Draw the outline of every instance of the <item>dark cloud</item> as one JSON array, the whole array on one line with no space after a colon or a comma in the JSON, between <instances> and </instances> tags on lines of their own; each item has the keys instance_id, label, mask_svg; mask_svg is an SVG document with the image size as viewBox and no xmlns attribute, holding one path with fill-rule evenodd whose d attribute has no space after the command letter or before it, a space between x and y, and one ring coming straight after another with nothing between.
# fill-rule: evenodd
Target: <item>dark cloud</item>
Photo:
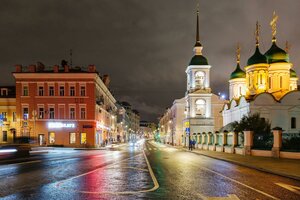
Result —
<instances>
[{"instance_id":1,"label":"dark cloud","mask_svg":"<svg viewBox=\"0 0 300 200\"><path fill-rule=\"evenodd\" d=\"M77 0L37 0L33 1L13 0L2 0L0 10L0 53L1 74L0 79L2 85L13 84L13 78L9 75L14 69L15 64L27 65L40 61L49 66L60 63L60 59L69 59L69 49L73 49L73 64L80 65L96 64L101 74L111 74L112 88L118 100L129 100L133 106L140 110L143 119L153 120L163 112L166 106L170 106L175 98L180 98L184 96L186 85L185 69L193 54L192 49L195 41L195 12L197 1L189 0L100 0L81 1ZM279 15L278 32L278 43L283 49L286 39L292 44L290 56L297 72L300 71L299 67L300 59L297 55L300 50L300 40L299 11L300 1L296 0L283 1L279 0L254 0L250 1L232 0L202 0L200 4L200 33L201 41L204 47L203 52L212 66L211 86L216 93L220 91L227 92L227 85L228 77L235 67L235 49L237 41L241 43L243 65L254 51L254 33L255 23L258 19L262 25L261 50L266 51L271 45L271 32L269 24L274 9Z\"/></svg>"}]
</instances>

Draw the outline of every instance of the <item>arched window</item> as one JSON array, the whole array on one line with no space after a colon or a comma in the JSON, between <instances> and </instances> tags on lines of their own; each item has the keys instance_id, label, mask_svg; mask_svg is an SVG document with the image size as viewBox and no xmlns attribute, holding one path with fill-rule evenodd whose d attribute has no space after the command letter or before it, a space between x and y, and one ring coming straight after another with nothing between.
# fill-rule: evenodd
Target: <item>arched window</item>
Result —
<instances>
[{"instance_id":1,"label":"arched window","mask_svg":"<svg viewBox=\"0 0 300 200\"><path fill-rule=\"evenodd\" d=\"M296 117L292 117L291 120L291 129L296 129Z\"/></svg>"},{"instance_id":2,"label":"arched window","mask_svg":"<svg viewBox=\"0 0 300 200\"><path fill-rule=\"evenodd\" d=\"M282 88L282 76L280 76L280 88Z\"/></svg>"},{"instance_id":3,"label":"arched window","mask_svg":"<svg viewBox=\"0 0 300 200\"><path fill-rule=\"evenodd\" d=\"M204 87L205 73L202 71L197 71L195 74L195 87L205 88Z\"/></svg>"},{"instance_id":4,"label":"arched window","mask_svg":"<svg viewBox=\"0 0 300 200\"><path fill-rule=\"evenodd\" d=\"M206 104L205 100L201 99L197 99L195 103L196 103L196 114L198 115L205 116L205 104Z\"/></svg>"},{"instance_id":5,"label":"arched window","mask_svg":"<svg viewBox=\"0 0 300 200\"><path fill-rule=\"evenodd\" d=\"M270 76L269 79L269 89L272 89L272 80Z\"/></svg>"}]
</instances>

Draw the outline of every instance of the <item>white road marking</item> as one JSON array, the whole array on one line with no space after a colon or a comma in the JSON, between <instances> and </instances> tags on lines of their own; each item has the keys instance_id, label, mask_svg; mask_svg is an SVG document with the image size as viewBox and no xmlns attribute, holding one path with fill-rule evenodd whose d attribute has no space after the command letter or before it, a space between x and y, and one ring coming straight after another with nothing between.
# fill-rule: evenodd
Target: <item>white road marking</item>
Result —
<instances>
[{"instance_id":1,"label":"white road marking","mask_svg":"<svg viewBox=\"0 0 300 200\"><path fill-rule=\"evenodd\" d=\"M147 164L148 170L146 171L149 171L151 177L154 184L154 187L150 189L137 191L132 191L114 192L105 191L101 192L92 192L88 191L72 190L80 193L91 194L106 194L119 195L144 193L154 191L159 188L159 185L157 180L153 172L150 164L146 156L145 151L143 151L143 153L145 160ZM119 162L113 163L102 168L98 168L94 170L66 179L62 181L57 182L55 185L55 187L59 189L63 189L68 190L67 188L61 187L61 186L65 181L70 180L87 175L101 169L108 168L111 166L113 166L135 157L140 156L140 154L138 155L124 159ZM139 170L141 169L139 168L135 168ZM144 168L143 170L145 170Z\"/></svg>"},{"instance_id":2,"label":"white road marking","mask_svg":"<svg viewBox=\"0 0 300 200\"><path fill-rule=\"evenodd\" d=\"M241 200L234 194L228 194L227 197L208 197L202 194L198 193L198 196L203 200Z\"/></svg>"},{"instance_id":3,"label":"white road marking","mask_svg":"<svg viewBox=\"0 0 300 200\"><path fill-rule=\"evenodd\" d=\"M245 187L252 190L264 195L268 197L273 199L280 200L279 198L273 196L262 191L252 187L236 180L226 176L222 174L215 171L209 169L205 167L200 167L203 169L207 171L209 171L222 177L236 183Z\"/></svg>"},{"instance_id":4,"label":"white road marking","mask_svg":"<svg viewBox=\"0 0 300 200\"><path fill-rule=\"evenodd\" d=\"M300 195L300 187L287 184L283 183L275 183L275 184L280 186L296 194Z\"/></svg>"}]
</instances>

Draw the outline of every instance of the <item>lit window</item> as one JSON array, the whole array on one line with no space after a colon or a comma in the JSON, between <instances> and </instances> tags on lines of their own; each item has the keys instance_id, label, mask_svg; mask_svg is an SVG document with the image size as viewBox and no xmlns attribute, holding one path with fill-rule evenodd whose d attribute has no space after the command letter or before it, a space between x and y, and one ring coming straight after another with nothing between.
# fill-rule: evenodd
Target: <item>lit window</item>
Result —
<instances>
[{"instance_id":1,"label":"lit window","mask_svg":"<svg viewBox=\"0 0 300 200\"><path fill-rule=\"evenodd\" d=\"M80 96L85 96L86 95L86 91L85 86L81 86L80 89Z\"/></svg>"},{"instance_id":2,"label":"lit window","mask_svg":"<svg viewBox=\"0 0 300 200\"><path fill-rule=\"evenodd\" d=\"M75 109L76 108L72 107L70 109L70 119L75 119Z\"/></svg>"},{"instance_id":3,"label":"lit window","mask_svg":"<svg viewBox=\"0 0 300 200\"><path fill-rule=\"evenodd\" d=\"M81 133L80 142L82 144L86 144L87 140L86 137L86 133Z\"/></svg>"},{"instance_id":4,"label":"lit window","mask_svg":"<svg viewBox=\"0 0 300 200\"><path fill-rule=\"evenodd\" d=\"M197 99L199 100L196 100L196 111L197 115L201 115L204 116L205 114L205 100L201 99Z\"/></svg>"},{"instance_id":5,"label":"lit window","mask_svg":"<svg viewBox=\"0 0 300 200\"><path fill-rule=\"evenodd\" d=\"M260 74L260 84L262 84L262 74Z\"/></svg>"},{"instance_id":6,"label":"lit window","mask_svg":"<svg viewBox=\"0 0 300 200\"><path fill-rule=\"evenodd\" d=\"M55 142L55 133L54 132L50 132L49 135L49 142L50 144L54 144Z\"/></svg>"},{"instance_id":7,"label":"lit window","mask_svg":"<svg viewBox=\"0 0 300 200\"><path fill-rule=\"evenodd\" d=\"M49 108L49 119L54 119L55 117L55 112L53 107L51 108Z\"/></svg>"},{"instance_id":8,"label":"lit window","mask_svg":"<svg viewBox=\"0 0 300 200\"><path fill-rule=\"evenodd\" d=\"M76 87L72 86L70 88L70 96L75 96L75 88Z\"/></svg>"},{"instance_id":9,"label":"lit window","mask_svg":"<svg viewBox=\"0 0 300 200\"><path fill-rule=\"evenodd\" d=\"M291 129L296 129L296 117L292 117L291 120Z\"/></svg>"},{"instance_id":10,"label":"lit window","mask_svg":"<svg viewBox=\"0 0 300 200\"><path fill-rule=\"evenodd\" d=\"M60 96L64 96L64 86L60 86L59 89Z\"/></svg>"},{"instance_id":11,"label":"lit window","mask_svg":"<svg viewBox=\"0 0 300 200\"><path fill-rule=\"evenodd\" d=\"M39 113L38 118L40 119L44 119L44 108L42 107L39 108L39 112L38 115Z\"/></svg>"},{"instance_id":12,"label":"lit window","mask_svg":"<svg viewBox=\"0 0 300 200\"><path fill-rule=\"evenodd\" d=\"M29 114L29 110L28 107L24 107L23 110L23 118L24 120L28 120L29 115L28 117Z\"/></svg>"},{"instance_id":13,"label":"lit window","mask_svg":"<svg viewBox=\"0 0 300 200\"><path fill-rule=\"evenodd\" d=\"M70 144L75 144L76 142L76 133L72 132L74 133L70 133Z\"/></svg>"},{"instance_id":14,"label":"lit window","mask_svg":"<svg viewBox=\"0 0 300 200\"><path fill-rule=\"evenodd\" d=\"M282 88L282 76L280 76L280 88Z\"/></svg>"},{"instance_id":15,"label":"lit window","mask_svg":"<svg viewBox=\"0 0 300 200\"><path fill-rule=\"evenodd\" d=\"M49 96L54 96L54 86L49 86Z\"/></svg>"},{"instance_id":16,"label":"lit window","mask_svg":"<svg viewBox=\"0 0 300 200\"><path fill-rule=\"evenodd\" d=\"M23 96L28 96L28 86L23 86Z\"/></svg>"},{"instance_id":17,"label":"lit window","mask_svg":"<svg viewBox=\"0 0 300 200\"><path fill-rule=\"evenodd\" d=\"M17 121L16 112L13 112L13 122L16 122Z\"/></svg>"},{"instance_id":18,"label":"lit window","mask_svg":"<svg viewBox=\"0 0 300 200\"><path fill-rule=\"evenodd\" d=\"M195 74L195 86L197 87L204 88L204 85L205 73L201 71L197 71Z\"/></svg>"},{"instance_id":19,"label":"lit window","mask_svg":"<svg viewBox=\"0 0 300 200\"><path fill-rule=\"evenodd\" d=\"M40 86L38 89L38 95L40 96L44 96L44 87Z\"/></svg>"},{"instance_id":20,"label":"lit window","mask_svg":"<svg viewBox=\"0 0 300 200\"><path fill-rule=\"evenodd\" d=\"M269 78L269 87L271 90L272 86L272 80L270 76Z\"/></svg>"},{"instance_id":21,"label":"lit window","mask_svg":"<svg viewBox=\"0 0 300 200\"><path fill-rule=\"evenodd\" d=\"M85 108L81 108L80 111L80 117L81 119L85 119L86 117L86 109Z\"/></svg>"}]
</instances>

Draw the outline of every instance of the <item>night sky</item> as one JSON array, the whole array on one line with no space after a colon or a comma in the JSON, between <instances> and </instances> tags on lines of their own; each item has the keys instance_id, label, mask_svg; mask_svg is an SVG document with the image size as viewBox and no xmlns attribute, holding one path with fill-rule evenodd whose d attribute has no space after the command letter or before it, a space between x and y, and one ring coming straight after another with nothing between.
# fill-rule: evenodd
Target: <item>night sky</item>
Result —
<instances>
[{"instance_id":1,"label":"night sky","mask_svg":"<svg viewBox=\"0 0 300 200\"><path fill-rule=\"evenodd\" d=\"M186 83L185 69L193 55L192 49L195 42L196 16L196 9L197 1L193 0L90 0L86 1L78 0L18 0L1 0L0 13L0 62L1 66L0 85L13 85L14 81L11 74L16 63L24 66L41 62L48 66L61 63L62 59L70 60L69 51L73 48L73 66L86 66L90 64L95 64L100 75L109 74L111 78L111 88L117 100L127 101L140 111L143 120L155 120L164 112L165 108L171 106L174 99L183 97L185 93ZM271 45L271 29L269 25L274 9L279 16L277 28L277 44L284 49L286 39L291 44L290 57L298 74L300 70L300 25L300 0L253 0L249 1L237 0L201 0L200 5L200 39L203 46L203 53L212 66L211 73L211 85L214 93L223 92L228 93L228 77L235 67L235 49L238 41L241 45L241 65L245 65L249 57L254 53L255 43L254 33L256 20L261 23L261 51L265 52Z\"/></svg>"}]
</instances>

